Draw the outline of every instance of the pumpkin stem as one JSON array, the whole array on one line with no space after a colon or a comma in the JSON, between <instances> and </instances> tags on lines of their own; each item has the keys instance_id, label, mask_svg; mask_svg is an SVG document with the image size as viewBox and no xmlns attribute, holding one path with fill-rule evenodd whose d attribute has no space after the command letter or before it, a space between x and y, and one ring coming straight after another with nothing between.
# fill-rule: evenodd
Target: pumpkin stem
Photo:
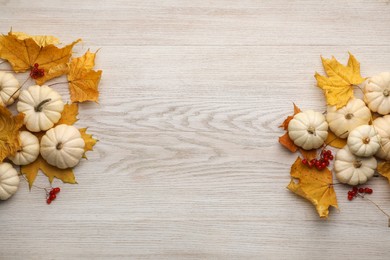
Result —
<instances>
[{"instance_id":1,"label":"pumpkin stem","mask_svg":"<svg viewBox=\"0 0 390 260\"><path fill-rule=\"evenodd\" d=\"M358 160L353 162L353 166L356 168L360 168L362 165L361 161Z\"/></svg>"},{"instance_id":2,"label":"pumpkin stem","mask_svg":"<svg viewBox=\"0 0 390 260\"><path fill-rule=\"evenodd\" d=\"M49 98L47 99L46 99L40 102L35 108L35 112L42 112L43 106L45 104L51 101L51 99Z\"/></svg>"},{"instance_id":3,"label":"pumpkin stem","mask_svg":"<svg viewBox=\"0 0 390 260\"><path fill-rule=\"evenodd\" d=\"M315 135L316 135L315 128L312 126L311 126L307 129L308 133Z\"/></svg>"},{"instance_id":4,"label":"pumpkin stem","mask_svg":"<svg viewBox=\"0 0 390 260\"><path fill-rule=\"evenodd\" d=\"M383 95L386 97L388 97L390 94L388 89L386 89L383 91Z\"/></svg>"},{"instance_id":5,"label":"pumpkin stem","mask_svg":"<svg viewBox=\"0 0 390 260\"><path fill-rule=\"evenodd\" d=\"M345 118L348 120L352 119L353 115L352 113L349 113L345 115Z\"/></svg>"},{"instance_id":6,"label":"pumpkin stem","mask_svg":"<svg viewBox=\"0 0 390 260\"><path fill-rule=\"evenodd\" d=\"M363 143L366 144L370 143L370 139L371 138L367 137L363 139Z\"/></svg>"},{"instance_id":7,"label":"pumpkin stem","mask_svg":"<svg viewBox=\"0 0 390 260\"><path fill-rule=\"evenodd\" d=\"M63 144L60 142L59 142L56 147L57 150L61 150L63 148Z\"/></svg>"}]
</instances>

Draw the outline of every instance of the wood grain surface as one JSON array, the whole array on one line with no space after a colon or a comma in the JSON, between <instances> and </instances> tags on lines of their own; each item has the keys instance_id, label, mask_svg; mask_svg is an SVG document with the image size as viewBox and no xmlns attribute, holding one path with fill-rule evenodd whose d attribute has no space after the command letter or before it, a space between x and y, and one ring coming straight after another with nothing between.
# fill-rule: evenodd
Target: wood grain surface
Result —
<instances>
[{"instance_id":1,"label":"wood grain surface","mask_svg":"<svg viewBox=\"0 0 390 260\"><path fill-rule=\"evenodd\" d=\"M357 259L390 259L390 230L387 226L388 219L370 203L363 200L347 201L347 187L336 185L340 210L332 210L328 220L320 219L311 204L288 191L289 170L296 157L281 147L277 141L282 132L278 126L292 110L292 101L302 108L324 111L326 102L313 77L315 71L322 73L320 54L328 58L333 55L343 62L347 61L349 50L360 60L363 77L390 70L390 1L341 0L319 1L216 0L70 1L0 1L0 32L22 31L32 34L54 34L66 43L81 37L84 42L75 48L75 55L80 55L88 49L99 50L96 67L103 70L100 103L81 104L78 126L85 127L100 140L95 149L75 170L78 185L65 185L58 181L54 183L62 188L59 198L49 206L45 204L45 194L39 189L28 190L28 185L22 181L19 192L9 200L0 203L0 259ZM378 177L368 183L375 192L369 197L390 213L390 188L385 179ZM36 185L47 186L47 179L40 174ZM68 91L64 85L55 88L68 99Z\"/></svg>"}]
</instances>

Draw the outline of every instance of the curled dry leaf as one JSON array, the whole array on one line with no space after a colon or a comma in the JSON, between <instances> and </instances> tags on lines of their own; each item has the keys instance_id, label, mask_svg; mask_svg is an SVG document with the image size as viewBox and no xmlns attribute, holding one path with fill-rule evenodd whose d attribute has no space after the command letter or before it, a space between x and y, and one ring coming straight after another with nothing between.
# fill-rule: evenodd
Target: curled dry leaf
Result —
<instances>
[{"instance_id":1,"label":"curled dry leaf","mask_svg":"<svg viewBox=\"0 0 390 260\"><path fill-rule=\"evenodd\" d=\"M315 72L315 77L317 81L317 85L323 90L326 98L327 104L331 106L336 106L338 109L346 105L349 100L353 97L353 86L361 84L364 80L360 74L360 64L350 52L347 66L345 66L340 63L333 57L330 59L326 59L321 57L323 66L327 76L323 76Z\"/></svg>"},{"instance_id":2,"label":"curled dry leaf","mask_svg":"<svg viewBox=\"0 0 390 260\"><path fill-rule=\"evenodd\" d=\"M99 97L98 84L99 84L102 72L101 70L96 71L92 69L94 68L95 62L96 53L92 53L88 51L82 56L77 58L73 58L69 66L69 72L68 77L71 101L76 102L93 101L97 102Z\"/></svg>"},{"instance_id":3,"label":"curled dry leaf","mask_svg":"<svg viewBox=\"0 0 390 260\"><path fill-rule=\"evenodd\" d=\"M386 162L380 162L377 167L377 172L384 177L388 179L388 180L390 184L390 162L384 161Z\"/></svg>"},{"instance_id":4,"label":"curled dry leaf","mask_svg":"<svg viewBox=\"0 0 390 260\"><path fill-rule=\"evenodd\" d=\"M62 48L59 48L51 44L43 46L41 46L32 38L19 39L18 36L11 32L6 35L0 35L0 58L7 60L11 65L15 72L24 72L33 68L35 63L39 64L39 68L44 70L44 76L37 78L36 83L41 86L46 81L64 74L68 72L67 64L71 56L72 52L73 46L81 40L75 40L73 43Z\"/></svg>"},{"instance_id":5,"label":"curled dry leaf","mask_svg":"<svg viewBox=\"0 0 390 260\"><path fill-rule=\"evenodd\" d=\"M290 175L291 175L291 179L290 183L287 187L289 190L302 197L308 200L315 206L318 213L321 218L327 218L329 213L329 207L332 206L338 208L337 200L333 185L332 174L327 167L322 170L318 170L314 167L310 168L303 164L301 159L299 156L293 165L292 164Z\"/></svg>"},{"instance_id":6,"label":"curled dry leaf","mask_svg":"<svg viewBox=\"0 0 390 260\"><path fill-rule=\"evenodd\" d=\"M19 137L19 129L23 126L24 114L20 114L13 116L11 112L6 108L0 105L0 163L7 157L15 154L21 145Z\"/></svg>"}]
</instances>

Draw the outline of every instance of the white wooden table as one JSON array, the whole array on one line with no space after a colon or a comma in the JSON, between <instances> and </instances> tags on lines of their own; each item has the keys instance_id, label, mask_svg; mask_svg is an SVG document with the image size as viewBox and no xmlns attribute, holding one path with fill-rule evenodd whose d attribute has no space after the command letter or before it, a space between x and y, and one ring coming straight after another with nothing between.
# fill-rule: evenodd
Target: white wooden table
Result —
<instances>
[{"instance_id":1,"label":"white wooden table","mask_svg":"<svg viewBox=\"0 0 390 260\"><path fill-rule=\"evenodd\" d=\"M18 193L10 200L0 203L0 259L358 259L390 259L390 232L386 218L374 206L363 200L346 201L348 187L336 186L340 211L332 210L329 220L321 220L310 203L291 193L285 188L289 181L289 168L297 156L289 153L278 144L277 138L284 133L277 127L292 110L292 101L303 109L325 110L325 103L322 92L315 86L314 71L322 72L320 56L330 57L334 55L345 63L350 50L362 64L362 75L368 76L390 69L390 1L338 1L183 0L105 1L14 1L0 0L0 32L23 31L32 34L55 34L66 44L79 37L85 41L74 50L80 55L89 48L94 51L100 48L97 59L97 67L103 70L100 104L81 104L78 126L86 127L100 140L93 153L75 169L78 185L65 185L57 181L53 184L62 188L59 198L49 206L45 204L44 193L37 188L29 192L26 182L22 182ZM390 213L390 187L383 178L376 178L368 183L375 191L370 197ZM37 185L47 185L47 179L39 175ZM68 92L65 86L58 86L59 92L65 96Z\"/></svg>"}]
</instances>

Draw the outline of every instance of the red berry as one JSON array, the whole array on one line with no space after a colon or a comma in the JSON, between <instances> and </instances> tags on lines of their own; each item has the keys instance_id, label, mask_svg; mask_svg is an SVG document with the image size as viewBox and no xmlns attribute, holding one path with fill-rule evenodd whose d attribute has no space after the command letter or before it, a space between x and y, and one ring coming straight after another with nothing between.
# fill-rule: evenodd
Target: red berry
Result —
<instances>
[{"instance_id":1,"label":"red berry","mask_svg":"<svg viewBox=\"0 0 390 260\"><path fill-rule=\"evenodd\" d=\"M333 160L334 159L333 155L329 155L328 159L329 157L329 160Z\"/></svg>"},{"instance_id":2,"label":"red berry","mask_svg":"<svg viewBox=\"0 0 390 260\"><path fill-rule=\"evenodd\" d=\"M51 204L52 201L49 197L46 202L48 203L46 204Z\"/></svg>"},{"instance_id":3,"label":"red berry","mask_svg":"<svg viewBox=\"0 0 390 260\"><path fill-rule=\"evenodd\" d=\"M56 194L60 192L60 188L58 187L57 187L53 189L54 193ZM304 160L305 160L305 159L304 158ZM307 161L306 162L307 164Z\"/></svg>"},{"instance_id":4,"label":"red berry","mask_svg":"<svg viewBox=\"0 0 390 260\"><path fill-rule=\"evenodd\" d=\"M317 160L315 163L315 167L318 168L321 164L321 162Z\"/></svg>"},{"instance_id":5,"label":"red berry","mask_svg":"<svg viewBox=\"0 0 390 260\"><path fill-rule=\"evenodd\" d=\"M364 193L365 191L365 189L363 188L359 188L358 191L360 193Z\"/></svg>"},{"instance_id":6,"label":"red berry","mask_svg":"<svg viewBox=\"0 0 390 260\"><path fill-rule=\"evenodd\" d=\"M354 197L357 196L357 191L352 191L352 194Z\"/></svg>"},{"instance_id":7,"label":"red berry","mask_svg":"<svg viewBox=\"0 0 390 260\"><path fill-rule=\"evenodd\" d=\"M329 164L330 163L328 161L323 161L321 164L321 167L324 168ZM328 162L328 164L326 163L327 162Z\"/></svg>"},{"instance_id":8,"label":"red berry","mask_svg":"<svg viewBox=\"0 0 390 260\"><path fill-rule=\"evenodd\" d=\"M348 200L352 201L350 200L352 200L354 196L348 195Z\"/></svg>"},{"instance_id":9,"label":"red berry","mask_svg":"<svg viewBox=\"0 0 390 260\"><path fill-rule=\"evenodd\" d=\"M355 192L359 191L358 190L358 189L355 185L355 188L354 186L352 190Z\"/></svg>"},{"instance_id":10,"label":"red berry","mask_svg":"<svg viewBox=\"0 0 390 260\"><path fill-rule=\"evenodd\" d=\"M40 64L36 63L34 65L35 68L39 67L39 65Z\"/></svg>"},{"instance_id":11,"label":"red berry","mask_svg":"<svg viewBox=\"0 0 390 260\"><path fill-rule=\"evenodd\" d=\"M49 199L51 200L55 200L56 199L56 195L54 194L50 194Z\"/></svg>"},{"instance_id":12,"label":"red berry","mask_svg":"<svg viewBox=\"0 0 390 260\"><path fill-rule=\"evenodd\" d=\"M328 150L326 154L329 156L331 156L332 155L332 151L330 150Z\"/></svg>"},{"instance_id":13,"label":"red berry","mask_svg":"<svg viewBox=\"0 0 390 260\"><path fill-rule=\"evenodd\" d=\"M374 191L370 188L365 188L368 189L366 193L368 194L372 194L373 192Z\"/></svg>"}]
</instances>

